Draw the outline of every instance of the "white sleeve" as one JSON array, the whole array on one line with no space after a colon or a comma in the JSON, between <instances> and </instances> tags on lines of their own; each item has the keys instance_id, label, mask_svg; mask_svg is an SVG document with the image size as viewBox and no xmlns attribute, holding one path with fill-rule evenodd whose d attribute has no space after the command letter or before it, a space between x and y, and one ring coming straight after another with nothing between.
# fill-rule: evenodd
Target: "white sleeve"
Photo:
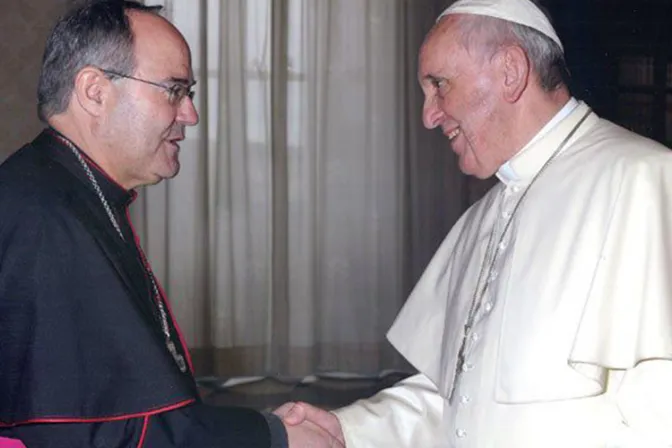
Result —
<instances>
[{"instance_id":1,"label":"white sleeve","mask_svg":"<svg viewBox=\"0 0 672 448\"><path fill-rule=\"evenodd\" d=\"M447 432L443 430L443 414L444 400L439 394L436 387L426 376L418 374L400 382L368 399L358 401L353 404L334 411L341 424L347 448L377 448L381 447L410 448L437 448L442 446L442 440Z\"/></svg>"},{"instance_id":2,"label":"white sleeve","mask_svg":"<svg viewBox=\"0 0 672 448\"><path fill-rule=\"evenodd\" d=\"M672 447L672 361L666 360L650 360L641 362L634 368L627 370L621 383L616 396L618 408L622 417L625 430L621 433L623 438L616 446L644 448Z\"/></svg>"}]
</instances>

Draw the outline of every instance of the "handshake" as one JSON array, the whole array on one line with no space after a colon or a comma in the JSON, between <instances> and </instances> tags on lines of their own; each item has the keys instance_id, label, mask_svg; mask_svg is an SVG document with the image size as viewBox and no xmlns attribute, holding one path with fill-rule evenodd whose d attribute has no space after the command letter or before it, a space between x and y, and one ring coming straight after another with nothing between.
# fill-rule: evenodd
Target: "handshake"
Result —
<instances>
[{"instance_id":1,"label":"handshake","mask_svg":"<svg viewBox=\"0 0 672 448\"><path fill-rule=\"evenodd\" d=\"M306 403L296 403L288 402L276 409L273 413L282 419L286 429L290 448L345 448L345 440L339 420L333 413L317 408Z\"/></svg>"}]
</instances>

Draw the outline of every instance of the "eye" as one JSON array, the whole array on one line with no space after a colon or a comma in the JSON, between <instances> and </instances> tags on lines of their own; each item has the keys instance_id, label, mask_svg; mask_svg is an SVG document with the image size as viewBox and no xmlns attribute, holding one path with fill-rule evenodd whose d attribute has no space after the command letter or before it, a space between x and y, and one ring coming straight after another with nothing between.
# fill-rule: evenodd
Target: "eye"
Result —
<instances>
[{"instance_id":1,"label":"eye","mask_svg":"<svg viewBox=\"0 0 672 448\"><path fill-rule=\"evenodd\" d=\"M175 84L168 89L170 103L175 105L180 103L185 97L189 96L190 99L193 99L194 95L194 91L191 90L191 88L180 84Z\"/></svg>"},{"instance_id":2,"label":"eye","mask_svg":"<svg viewBox=\"0 0 672 448\"><path fill-rule=\"evenodd\" d=\"M448 85L448 83L447 79L443 78L433 78L432 81L432 85L440 95L445 93L447 89Z\"/></svg>"}]
</instances>

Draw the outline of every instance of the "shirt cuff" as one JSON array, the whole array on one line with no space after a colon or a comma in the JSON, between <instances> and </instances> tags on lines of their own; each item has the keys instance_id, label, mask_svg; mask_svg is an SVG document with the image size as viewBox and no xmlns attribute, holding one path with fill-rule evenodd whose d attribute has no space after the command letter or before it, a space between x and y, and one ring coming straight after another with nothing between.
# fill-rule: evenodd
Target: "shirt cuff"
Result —
<instances>
[{"instance_id":1,"label":"shirt cuff","mask_svg":"<svg viewBox=\"0 0 672 448\"><path fill-rule=\"evenodd\" d=\"M289 448L287 432L283 422L278 416L269 412L262 412L262 415L265 417L268 424L271 438L271 444L269 448Z\"/></svg>"}]
</instances>

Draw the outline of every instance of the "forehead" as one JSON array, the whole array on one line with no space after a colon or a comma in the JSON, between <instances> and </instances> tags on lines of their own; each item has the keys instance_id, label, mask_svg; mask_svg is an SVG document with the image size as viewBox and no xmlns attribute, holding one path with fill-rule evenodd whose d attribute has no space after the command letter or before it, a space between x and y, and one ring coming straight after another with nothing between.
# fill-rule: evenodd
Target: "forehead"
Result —
<instances>
[{"instance_id":1,"label":"forehead","mask_svg":"<svg viewBox=\"0 0 672 448\"><path fill-rule=\"evenodd\" d=\"M436 75L440 72L453 70L457 69L467 61L469 56L462 44L457 16L447 16L437 23L428 34L421 48L419 56L419 74L421 78L427 75Z\"/></svg>"},{"instance_id":2,"label":"forehead","mask_svg":"<svg viewBox=\"0 0 672 448\"><path fill-rule=\"evenodd\" d=\"M134 35L134 46L136 69L138 73L168 78L192 79L191 56L189 48L183 36L172 24L163 18L154 14L143 12L130 12L129 17Z\"/></svg>"}]
</instances>

